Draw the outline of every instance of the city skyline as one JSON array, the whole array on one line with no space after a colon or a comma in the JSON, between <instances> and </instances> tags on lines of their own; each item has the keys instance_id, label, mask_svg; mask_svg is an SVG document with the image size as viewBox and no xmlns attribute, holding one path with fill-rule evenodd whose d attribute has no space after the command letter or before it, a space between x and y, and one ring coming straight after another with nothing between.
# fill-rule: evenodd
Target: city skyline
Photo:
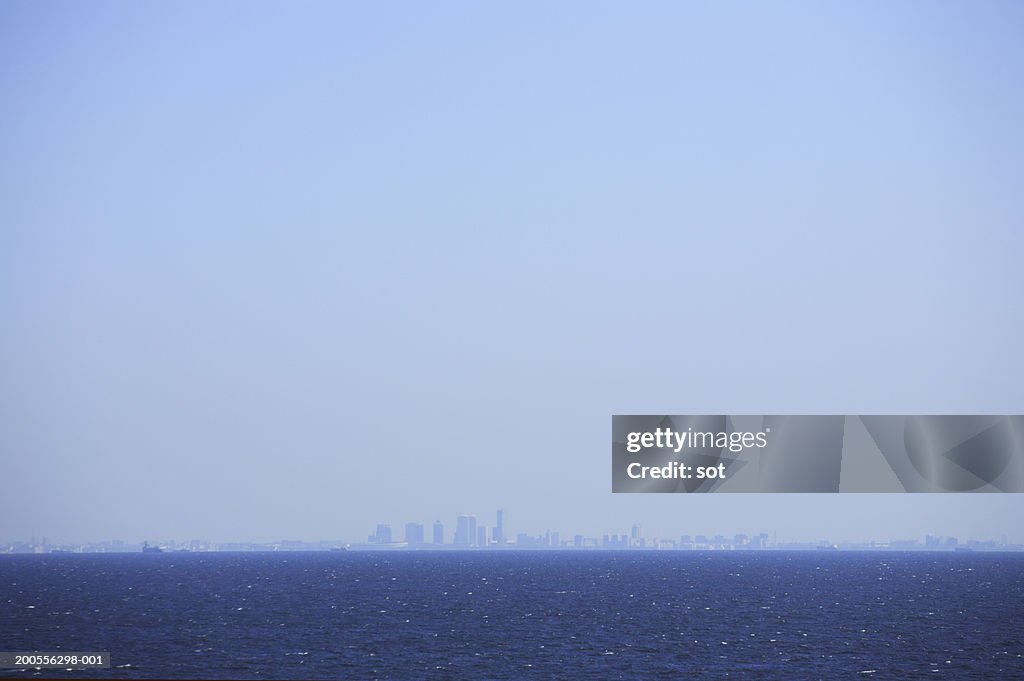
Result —
<instances>
[{"instance_id":1,"label":"city skyline","mask_svg":"<svg viewBox=\"0 0 1024 681\"><path fill-rule=\"evenodd\" d=\"M109 553L205 553L228 552L329 552L346 551L361 552L384 551L469 551L606 550L675 551L850 550L939 551L1024 551L1024 544L1009 542L1006 537L986 538L927 535L921 538L905 538L859 542L846 542L823 538L812 541L781 541L764 532L756 534L737 533L731 536L719 535L682 535L677 539L636 537L633 527L630 533L586 537L578 534L569 539L562 539L557 531L534 536L522 533L504 545L468 546L446 543L424 542L418 545L396 540L385 544L370 542L353 544L340 540L303 541L286 539L270 542L213 542L197 539L184 541L170 540L159 542L127 542L119 540L73 544L54 543L42 538L0 544L0 555L30 554Z\"/></svg>"},{"instance_id":2,"label":"city skyline","mask_svg":"<svg viewBox=\"0 0 1024 681\"><path fill-rule=\"evenodd\" d=\"M828 536L843 541L860 542L910 536L943 535L996 538L1007 536L1011 543L1024 543L1024 529L1017 520L1024 508L1024 494L694 494L681 495L607 494L607 513L580 515L561 509L547 517L524 508L504 506L503 510L513 510L511 524L531 532L556 531L598 536L612 529L624 530L637 523L654 535L669 536L680 534L697 522L702 533L730 535L749 525L750 508L756 505L758 524L789 541L812 541ZM352 542L363 541L372 530L379 524L391 525L397 537L408 522L424 523L424 534L433 537L435 522L440 520L449 543L460 516L490 517L496 513L467 513L469 506L450 499L443 511L411 518L402 513L380 513L373 508L362 509L347 522L306 524L289 523L289 527L266 528L248 527L246 532L216 531L218 523L193 522L183 530L167 523L151 523L140 532L123 532L114 527L91 527L88 532L68 533L38 523L28 532L13 533L8 527L0 527L0 542L23 541L30 536L49 537L55 541L73 543L103 541L113 538L139 542L152 537L176 537L180 539L200 536L211 542L273 542L287 536L298 541L318 541L324 537L343 537ZM886 528L887 537L876 536L878 527ZM846 517L856 515L856 524Z\"/></svg>"},{"instance_id":3,"label":"city skyline","mask_svg":"<svg viewBox=\"0 0 1024 681\"><path fill-rule=\"evenodd\" d=\"M642 525L633 522L626 531L605 531L596 535L550 529L514 532L507 525L508 516L503 508L493 512L494 524L489 526L475 514L458 514L449 532L441 518L429 524L413 520L404 523L404 533L399 535L389 523L378 523L363 540L337 539L302 540L284 539L262 542L165 539L152 543L153 547L167 547L173 551L292 550L393 550L400 549L419 550L442 549L468 550L513 549L603 549L760 550L780 548L826 548L959 550L963 548L1024 550L1024 543L1010 541L1005 533L997 537L972 535L962 540L954 534L926 534L923 541L903 536L876 537L857 541L826 536L811 539L779 538L777 531L714 533L685 530L657 535L646 534ZM94 552L83 547L97 547L102 551L130 551L151 545L150 538L135 542L116 540L93 542L52 542L46 537L0 543L0 553L48 553L52 548L59 552Z\"/></svg>"}]
</instances>

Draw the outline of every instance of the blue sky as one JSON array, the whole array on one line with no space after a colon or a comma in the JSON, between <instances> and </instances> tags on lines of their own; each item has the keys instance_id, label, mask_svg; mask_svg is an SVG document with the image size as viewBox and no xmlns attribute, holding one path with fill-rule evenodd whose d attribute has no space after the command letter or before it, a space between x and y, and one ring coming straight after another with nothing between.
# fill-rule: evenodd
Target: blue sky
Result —
<instances>
[{"instance_id":1,"label":"blue sky","mask_svg":"<svg viewBox=\"0 0 1024 681\"><path fill-rule=\"evenodd\" d=\"M958 533L1023 538L1021 496L612 496L608 471L611 413L1022 413L1024 163L1024 11L1017 3L570 3L446 4L4 2L0 11L0 468L9 485L0 500L0 538L204 537L213 539L360 538L377 522L430 521L506 507L514 531L623 532L633 521L662 534L771 531L794 538Z\"/></svg>"}]
</instances>

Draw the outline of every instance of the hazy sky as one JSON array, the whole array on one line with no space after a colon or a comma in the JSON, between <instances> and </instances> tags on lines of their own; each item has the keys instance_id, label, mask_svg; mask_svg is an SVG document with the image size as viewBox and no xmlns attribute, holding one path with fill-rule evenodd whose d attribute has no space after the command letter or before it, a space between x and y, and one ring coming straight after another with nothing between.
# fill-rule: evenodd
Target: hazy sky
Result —
<instances>
[{"instance_id":1,"label":"hazy sky","mask_svg":"<svg viewBox=\"0 0 1024 681\"><path fill-rule=\"evenodd\" d=\"M779 539L915 536L931 533L1023 538L1024 495L611 495L610 436L612 413L1023 413L1024 395L1024 5L1014 2L674 3L63 3L0 2L0 502L0 541L46 535L53 540L362 538L379 522L431 521L474 512L491 525L495 507L505 507L512 531L625 532L636 521L652 534L778 531Z\"/></svg>"}]
</instances>

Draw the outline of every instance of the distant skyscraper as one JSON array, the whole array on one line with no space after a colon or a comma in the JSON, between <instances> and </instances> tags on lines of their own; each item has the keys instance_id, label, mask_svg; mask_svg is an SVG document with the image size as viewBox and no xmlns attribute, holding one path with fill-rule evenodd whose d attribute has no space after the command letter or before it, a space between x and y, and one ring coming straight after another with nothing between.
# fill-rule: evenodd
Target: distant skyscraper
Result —
<instances>
[{"instance_id":1,"label":"distant skyscraper","mask_svg":"<svg viewBox=\"0 0 1024 681\"><path fill-rule=\"evenodd\" d=\"M505 541L504 513L503 509L497 509L496 525L493 531L494 542L499 546L504 546Z\"/></svg>"},{"instance_id":2,"label":"distant skyscraper","mask_svg":"<svg viewBox=\"0 0 1024 681\"><path fill-rule=\"evenodd\" d=\"M433 526L433 543L436 545L444 545L444 525L440 520L436 520Z\"/></svg>"},{"instance_id":3,"label":"distant skyscraper","mask_svg":"<svg viewBox=\"0 0 1024 681\"><path fill-rule=\"evenodd\" d=\"M631 528L630 541L630 545L634 547L644 547L644 541L642 535L642 531L640 525L634 524Z\"/></svg>"},{"instance_id":4,"label":"distant skyscraper","mask_svg":"<svg viewBox=\"0 0 1024 681\"><path fill-rule=\"evenodd\" d=\"M487 529L484 525L477 526L477 546L481 548L485 548L488 544L487 539Z\"/></svg>"},{"instance_id":5,"label":"distant skyscraper","mask_svg":"<svg viewBox=\"0 0 1024 681\"><path fill-rule=\"evenodd\" d=\"M405 527L405 541L411 545L418 545L424 543L424 525L420 523L407 523Z\"/></svg>"},{"instance_id":6,"label":"distant skyscraper","mask_svg":"<svg viewBox=\"0 0 1024 681\"><path fill-rule=\"evenodd\" d=\"M468 536L470 545L476 545L477 541L477 520L475 515L469 515L469 523Z\"/></svg>"},{"instance_id":7,"label":"distant skyscraper","mask_svg":"<svg viewBox=\"0 0 1024 681\"><path fill-rule=\"evenodd\" d=\"M390 525L384 524L378 524L376 527L375 533L368 538L371 543L388 544L392 543L392 534Z\"/></svg>"},{"instance_id":8,"label":"distant skyscraper","mask_svg":"<svg viewBox=\"0 0 1024 681\"><path fill-rule=\"evenodd\" d=\"M475 517L472 529L470 523L470 516L461 514L458 518L453 542L456 546L469 547L475 538L472 538L472 531L475 530Z\"/></svg>"}]
</instances>

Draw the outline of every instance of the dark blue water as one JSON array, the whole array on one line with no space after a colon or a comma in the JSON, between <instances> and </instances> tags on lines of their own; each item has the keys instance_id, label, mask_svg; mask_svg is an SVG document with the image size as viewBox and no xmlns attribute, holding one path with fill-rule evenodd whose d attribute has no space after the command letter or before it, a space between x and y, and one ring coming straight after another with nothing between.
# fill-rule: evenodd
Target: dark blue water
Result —
<instances>
[{"instance_id":1,"label":"dark blue water","mask_svg":"<svg viewBox=\"0 0 1024 681\"><path fill-rule=\"evenodd\" d=\"M132 678L456 678L489 679L546 678L670 678L693 672L748 678L790 676L829 677L843 675L1024 678L1024 554L575 552L398 553L62 555L0 557L0 650L110 651L115 667L96 675ZM0 674L31 677L32 670Z\"/></svg>"}]
</instances>

